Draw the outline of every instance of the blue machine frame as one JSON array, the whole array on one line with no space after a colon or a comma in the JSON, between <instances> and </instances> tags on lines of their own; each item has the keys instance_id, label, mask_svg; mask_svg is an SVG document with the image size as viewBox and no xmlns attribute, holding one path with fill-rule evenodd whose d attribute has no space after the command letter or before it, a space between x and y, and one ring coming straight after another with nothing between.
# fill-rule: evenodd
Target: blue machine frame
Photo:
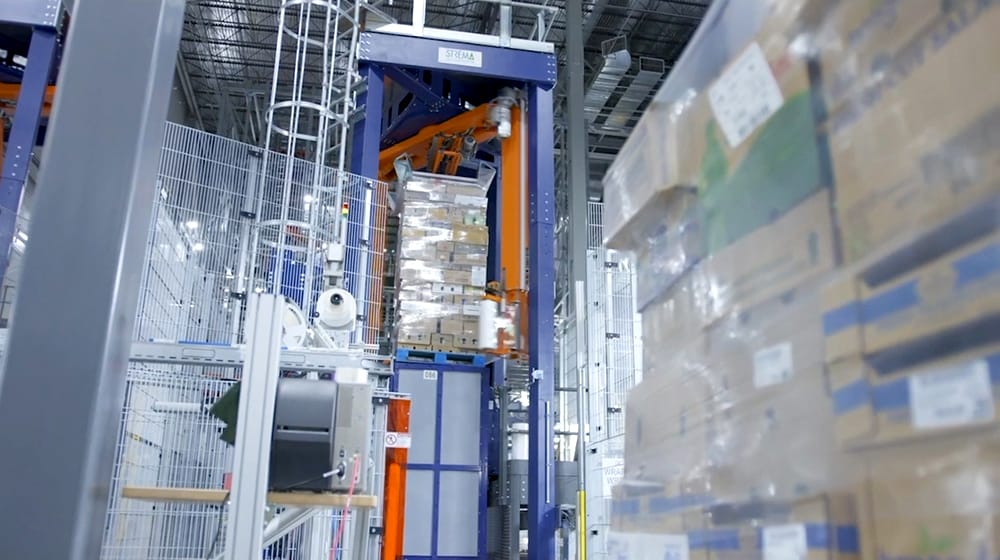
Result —
<instances>
[{"instance_id":1,"label":"blue machine frame","mask_svg":"<svg viewBox=\"0 0 1000 560\"><path fill-rule=\"evenodd\" d=\"M0 244L4 244L0 256L0 279L5 275L9 261L9 252L14 236L23 188L28 176L32 155L43 119L42 115L46 94L61 47L59 32L54 26L59 17L52 17L50 26L37 22L32 32L26 64L21 79L21 86L14 116L0 174ZM20 15L26 17L31 10L24 9L24 13L0 14L0 20L6 17L17 23L23 23L29 19L13 20ZM62 11L50 10L57 15ZM14 2L11 8L20 3ZM30 2L24 7L30 7Z\"/></svg>"},{"instance_id":2,"label":"blue machine frame","mask_svg":"<svg viewBox=\"0 0 1000 560\"><path fill-rule=\"evenodd\" d=\"M554 220L554 178L552 88L556 79L557 60L553 54L446 41L422 37L366 32L361 35L359 63L361 75L368 85L358 102L363 108L364 120L353 128L351 171L367 177L377 177L383 115L384 81L386 76L409 70L431 71L451 76L476 78L485 95L495 95L503 85L517 85L527 92L527 133L529 157L528 183L529 219L528 230L530 242L528 264L529 330L528 334L529 366L534 378L529 393L529 493L528 508L529 560L553 559L555 552L555 533L558 521L555 505L553 432L554 398ZM471 59L458 62L447 53L455 50L476 53ZM491 239L500 239L499 222L492 220ZM485 490L480 517L485 520ZM481 476L485 487L487 476L484 464ZM488 434L482 434L481 445L489 441ZM484 421L481 428L487 431L492 423ZM448 118L448 111L440 111L441 120ZM413 94L426 95L425 90Z\"/></svg>"}]
</instances>

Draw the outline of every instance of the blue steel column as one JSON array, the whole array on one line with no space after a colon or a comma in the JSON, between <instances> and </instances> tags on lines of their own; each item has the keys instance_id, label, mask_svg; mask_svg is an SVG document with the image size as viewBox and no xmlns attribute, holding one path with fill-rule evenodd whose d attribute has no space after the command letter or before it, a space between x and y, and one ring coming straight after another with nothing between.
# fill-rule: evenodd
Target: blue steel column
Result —
<instances>
[{"instance_id":1,"label":"blue steel column","mask_svg":"<svg viewBox=\"0 0 1000 560\"><path fill-rule=\"evenodd\" d=\"M370 179L377 179L382 118L384 86L382 69L374 65L361 63L359 67L360 78L367 83L366 89L357 98L357 105L363 108L364 120L352 127L351 158L351 172ZM358 298L358 313L363 319L363 324L367 327L369 310L368 301L367 270L359 270L361 258L362 230L366 220L362 213L365 207L365 191L371 186L349 185L350 190L344 193L344 200L349 202L347 227L345 243L345 261L344 288ZM373 223L375 204L371 205L367 222Z\"/></svg>"},{"instance_id":2,"label":"blue steel column","mask_svg":"<svg viewBox=\"0 0 1000 560\"><path fill-rule=\"evenodd\" d=\"M554 182L552 92L538 85L528 85L528 137L532 143L529 158L529 312L528 346L530 354L529 365L535 379L531 384L529 394L529 454L528 511L529 560L548 560L555 557L555 533L557 526L554 490L553 410L554 406Z\"/></svg>"},{"instance_id":3,"label":"blue steel column","mask_svg":"<svg viewBox=\"0 0 1000 560\"><path fill-rule=\"evenodd\" d=\"M10 246L14 236L20 201L37 137L47 88L59 45L57 30L49 28L36 28L33 32L16 108L0 178L0 279L5 275L9 260Z\"/></svg>"},{"instance_id":4,"label":"blue steel column","mask_svg":"<svg viewBox=\"0 0 1000 560\"><path fill-rule=\"evenodd\" d=\"M364 119L352 127L351 154L350 169L352 173L371 178L378 179L378 166L382 121L382 109L384 94L384 71L378 65L363 62L359 63L359 73L361 80L365 81L367 85L363 92L357 97L357 106L363 110Z\"/></svg>"}]
</instances>

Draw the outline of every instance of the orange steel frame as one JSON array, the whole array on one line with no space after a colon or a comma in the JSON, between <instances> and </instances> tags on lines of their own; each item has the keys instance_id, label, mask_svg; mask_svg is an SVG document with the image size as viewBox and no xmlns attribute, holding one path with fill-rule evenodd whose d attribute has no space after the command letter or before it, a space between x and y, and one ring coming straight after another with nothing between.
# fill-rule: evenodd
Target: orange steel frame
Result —
<instances>
[{"instance_id":1,"label":"orange steel frame","mask_svg":"<svg viewBox=\"0 0 1000 560\"><path fill-rule=\"evenodd\" d=\"M406 469L408 450L404 448L388 448L386 452L386 469L383 517L383 533L382 560L397 560L402 557L404 528L406 477ZM387 431L405 433L410 433L410 399L389 399Z\"/></svg>"},{"instance_id":2,"label":"orange steel frame","mask_svg":"<svg viewBox=\"0 0 1000 560\"><path fill-rule=\"evenodd\" d=\"M427 156L431 142L435 136L463 133L470 130L478 143L486 142L496 136L496 128L489 123L488 116L489 104L484 104L457 116L442 123L423 128L420 132L413 136L381 151L379 155L379 174L381 180L390 180L395 177L394 162L400 155L409 154L414 169L422 169L428 165Z\"/></svg>"},{"instance_id":3,"label":"orange steel frame","mask_svg":"<svg viewBox=\"0 0 1000 560\"><path fill-rule=\"evenodd\" d=\"M521 143L527 140L524 134L523 113L517 108L512 108L512 121L511 136L501 142L501 189L499 199L501 208L500 216L502 236L499 242L499 262L503 280L504 294L508 305L516 306L520 313L519 335L514 349L498 348L498 353L516 358L526 354L525 342L527 333L528 304L526 286L521 285L521 272L529 243L527 227L522 227L522 221L526 219L525 210L522 203L526 200L525 186L522 182L522 166L527 165L528 161L522 161Z\"/></svg>"}]
</instances>

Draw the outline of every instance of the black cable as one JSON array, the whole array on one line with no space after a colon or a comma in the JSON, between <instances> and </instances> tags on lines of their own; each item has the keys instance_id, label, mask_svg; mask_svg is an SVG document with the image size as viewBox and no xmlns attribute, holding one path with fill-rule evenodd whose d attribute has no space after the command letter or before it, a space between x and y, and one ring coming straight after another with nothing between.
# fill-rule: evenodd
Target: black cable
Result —
<instances>
[{"instance_id":1,"label":"black cable","mask_svg":"<svg viewBox=\"0 0 1000 560\"><path fill-rule=\"evenodd\" d=\"M210 560L213 558L218 541L221 535L223 524L223 513L226 505L231 495L231 489L226 494L219 507L217 530L204 560Z\"/></svg>"}]
</instances>

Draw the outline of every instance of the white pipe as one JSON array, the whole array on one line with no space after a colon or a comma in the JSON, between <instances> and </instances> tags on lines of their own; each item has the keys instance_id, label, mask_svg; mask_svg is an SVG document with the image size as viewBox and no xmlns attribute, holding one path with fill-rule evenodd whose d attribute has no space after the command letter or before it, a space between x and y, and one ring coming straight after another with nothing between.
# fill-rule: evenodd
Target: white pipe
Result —
<instances>
[{"instance_id":1,"label":"white pipe","mask_svg":"<svg viewBox=\"0 0 1000 560\"><path fill-rule=\"evenodd\" d=\"M416 33L416 35L421 36L425 25L426 5L426 0L414 0L413 4L412 15L413 27Z\"/></svg>"},{"instance_id":2,"label":"white pipe","mask_svg":"<svg viewBox=\"0 0 1000 560\"><path fill-rule=\"evenodd\" d=\"M347 219L342 219L341 211L343 203L344 191L346 187L345 175L346 155L346 147L348 142L349 122L355 104L352 95L353 82L356 72L355 67L358 48L358 22L360 18L360 2L356 2L354 6L353 19L355 23L352 28L348 56L348 61L345 76L344 94L342 111L337 172L338 181L334 207L335 217L333 229L339 236L335 241L346 244L346 227Z\"/></svg>"},{"instance_id":3,"label":"white pipe","mask_svg":"<svg viewBox=\"0 0 1000 560\"><path fill-rule=\"evenodd\" d=\"M205 411L205 405L198 403L176 402L164 402L158 401L152 404L152 410L156 412L173 413L200 413Z\"/></svg>"},{"instance_id":4,"label":"white pipe","mask_svg":"<svg viewBox=\"0 0 1000 560\"><path fill-rule=\"evenodd\" d=\"M498 346L496 321L498 313L498 305L496 301L483 298L479 302L478 339L480 349L494 349Z\"/></svg>"}]
</instances>

